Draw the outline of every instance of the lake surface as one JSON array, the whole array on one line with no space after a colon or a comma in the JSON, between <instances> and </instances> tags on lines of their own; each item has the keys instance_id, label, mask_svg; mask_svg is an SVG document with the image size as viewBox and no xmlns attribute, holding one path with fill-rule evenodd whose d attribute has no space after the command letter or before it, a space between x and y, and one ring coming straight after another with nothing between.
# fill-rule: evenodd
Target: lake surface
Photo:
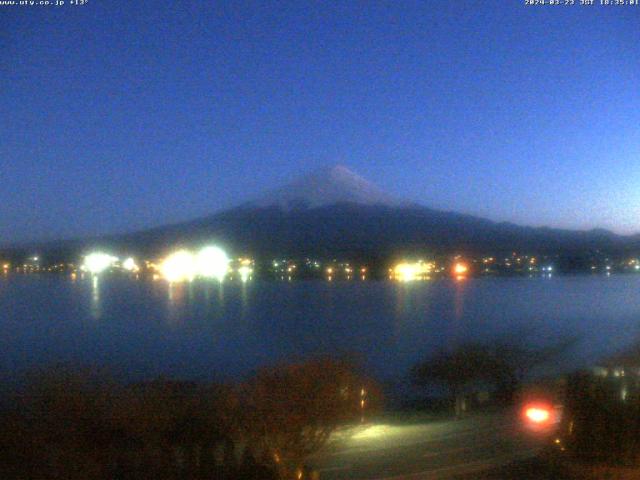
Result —
<instances>
[{"instance_id":1,"label":"lake surface","mask_svg":"<svg viewBox=\"0 0 640 480\"><path fill-rule=\"evenodd\" d=\"M369 372L382 379L403 377L414 362L430 353L469 340L492 340L496 338L521 338L527 343L544 344L566 336L578 336L579 342L561 367L586 365L639 339L640 329L640 276L629 275L538 278L492 278L405 283L378 281L327 282L323 281L225 283L222 287L213 281L170 286L166 283L119 278L80 279L58 276L0 276L0 369L9 374L61 362L108 366L132 379L148 378L163 374L194 379L220 379L242 375L261 365L323 353L358 352Z\"/></svg>"}]
</instances>

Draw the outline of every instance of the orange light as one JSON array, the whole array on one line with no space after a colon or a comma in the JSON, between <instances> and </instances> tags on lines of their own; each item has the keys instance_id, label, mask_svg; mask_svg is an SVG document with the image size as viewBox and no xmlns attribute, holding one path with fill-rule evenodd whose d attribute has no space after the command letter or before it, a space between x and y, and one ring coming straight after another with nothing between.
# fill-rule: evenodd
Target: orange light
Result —
<instances>
[{"instance_id":1,"label":"orange light","mask_svg":"<svg viewBox=\"0 0 640 480\"><path fill-rule=\"evenodd\" d=\"M465 263L459 262L454 265L454 274L457 275L463 275L467 273L468 271L468 267Z\"/></svg>"},{"instance_id":2,"label":"orange light","mask_svg":"<svg viewBox=\"0 0 640 480\"><path fill-rule=\"evenodd\" d=\"M538 424L546 422L550 419L550 413L549 409L541 407L528 407L525 411L525 417L530 421L534 423Z\"/></svg>"}]
</instances>

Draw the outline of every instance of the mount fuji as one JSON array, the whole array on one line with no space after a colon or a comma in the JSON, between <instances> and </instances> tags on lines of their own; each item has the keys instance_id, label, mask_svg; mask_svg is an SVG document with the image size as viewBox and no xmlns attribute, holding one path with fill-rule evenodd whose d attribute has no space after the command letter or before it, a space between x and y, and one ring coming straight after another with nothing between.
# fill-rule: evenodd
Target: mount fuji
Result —
<instances>
[{"instance_id":1,"label":"mount fuji","mask_svg":"<svg viewBox=\"0 0 640 480\"><path fill-rule=\"evenodd\" d=\"M325 167L300 178L285 186L274 190L253 201L242 206L246 208L256 208L277 207L286 210L324 207L337 204L347 203L363 205L394 206L408 205L408 203L389 195L377 186L343 166L338 165L331 167Z\"/></svg>"},{"instance_id":2,"label":"mount fuji","mask_svg":"<svg viewBox=\"0 0 640 480\"><path fill-rule=\"evenodd\" d=\"M178 246L213 241L223 244L231 251L273 258L280 256L386 257L408 252L463 252L470 253L520 251L558 254L591 252L595 250L616 252L640 247L640 236L621 236L605 230L580 231L520 226L509 223L500 223L469 215L437 210L395 198L342 165L318 170L237 207L192 221L110 238L102 244L153 254Z\"/></svg>"},{"instance_id":3,"label":"mount fuji","mask_svg":"<svg viewBox=\"0 0 640 480\"><path fill-rule=\"evenodd\" d=\"M640 251L640 235L623 236L601 229L583 231L521 226L509 223L493 221L469 215L433 209L389 195L380 188L341 165L315 171L237 207L194 220L125 234L17 247L11 251L19 258L34 250L42 252L47 258L72 261L88 249L101 248L127 252L148 258L164 254L173 248L197 246L210 242L218 243L234 254L247 254L263 259L283 257L306 257L364 259L388 259L399 255L433 253L497 254L515 251L542 254L562 255L568 258L587 258L591 255L633 253Z\"/></svg>"}]
</instances>

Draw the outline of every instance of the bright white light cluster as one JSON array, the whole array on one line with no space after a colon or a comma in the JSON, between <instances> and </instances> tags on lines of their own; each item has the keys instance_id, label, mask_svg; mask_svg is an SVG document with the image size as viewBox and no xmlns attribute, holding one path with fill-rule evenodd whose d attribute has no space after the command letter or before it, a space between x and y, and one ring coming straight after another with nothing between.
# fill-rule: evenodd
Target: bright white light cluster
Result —
<instances>
[{"instance_id":1,"label":"bright white light cluster","mask_svg":"<svg viewBox=\"0 0 640 480\"><path fill-rule=\"evenodd\" d=\"M404 282L424 279L427 278L433 269L433 264L427 262L420 261L413 263L409 263L405 262L397 264L391 271L393 278Z\"/></svg>"},{"instance_id":2,"label":"bright white light cluster","mask_svg":"<svg viewBox=\"0 0 640 480\"><path fill-rule=\"evenodd\" d=\"M138 266L133 258L129 257L122 263L122 267L126 270L128 271L135 272L139 271L139 267Z\"/></svg>"},{"instance_id":3,"label":"bright white light cluster","mask_svg":"<svg viewBox=\"0 0 640 480\"><path fill-rule=\"evenodd\" d=\"M199 275L206 278L215 278L222 282L227 273L230 260L225 252L217 246L210 246L202 249L197 255L196 260Z\"/></svg>"},{"instance_id":4,"label":"bright white light cluster","mask_svg":"<svg viewBox=\"0 0 640 480\"><path fill-rule=\"evenodd\" d=\"M166 257L160 266L160 270L164 278L170 282L191 281L196 277L211 278L215 278L221 282L223 281L228 272L230 260L225 252L217 246L208 246L201 250L195 255L186 250L180 250Z\"/></svg>"},{"instance_id":5,"label":"bright white light cluster","mask_svg":"<svg viewBox=\"0 0 640 480\"><path fill-rule=\"evenodd\" d=\"M191 281L196 275L196 265L194 256L189 252L185 250L180 250L168 256L162 263L160 267L160 270L164 278L170 282L187 281Z\"/></svg>"},{"instance_id":6,"label":"bright white light cluster","mask_svg":"<svg viewBox=\"0 0 640 480\"><path fill-rule=\"evenodd\" d=\"M94 252L84 257L84 261L82 267L83 270L91 273L92 274L96 275L111 267L118 259L118 258L102 252Z\"/></svg>"}]
</instances>

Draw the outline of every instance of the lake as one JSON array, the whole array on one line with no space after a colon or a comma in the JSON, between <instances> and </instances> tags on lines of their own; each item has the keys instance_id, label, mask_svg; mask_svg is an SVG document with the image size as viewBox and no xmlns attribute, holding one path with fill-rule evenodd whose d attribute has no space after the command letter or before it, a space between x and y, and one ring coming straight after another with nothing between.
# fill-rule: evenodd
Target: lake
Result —
<instances>
[{"instance_id":1,"label":"lake","mask_svg":"<svg viewBox=\"0 0 640 480\"><path fill-rule=\"evenodd\" d=\"M640 329L640 276L628 275L537 278L488 278L405 283L381 281L317 281L225 283L199 282L169 286L166 282L113 277L76 279L52 275L0 276L0 369L10 374L61 362L88 365L106 365L134 380L164 375L193 379L219 379L238 377L261 365L300 358L310 354L356 352L369 372L380 379L396 379L406 375L411 365L431 352L470 340L493 340L497 338L519 338L530 344L543 344L568 336L577 336L579 343L558 369L590 364L600 357L637 340Z\"/></svg>"}]
</instances>

